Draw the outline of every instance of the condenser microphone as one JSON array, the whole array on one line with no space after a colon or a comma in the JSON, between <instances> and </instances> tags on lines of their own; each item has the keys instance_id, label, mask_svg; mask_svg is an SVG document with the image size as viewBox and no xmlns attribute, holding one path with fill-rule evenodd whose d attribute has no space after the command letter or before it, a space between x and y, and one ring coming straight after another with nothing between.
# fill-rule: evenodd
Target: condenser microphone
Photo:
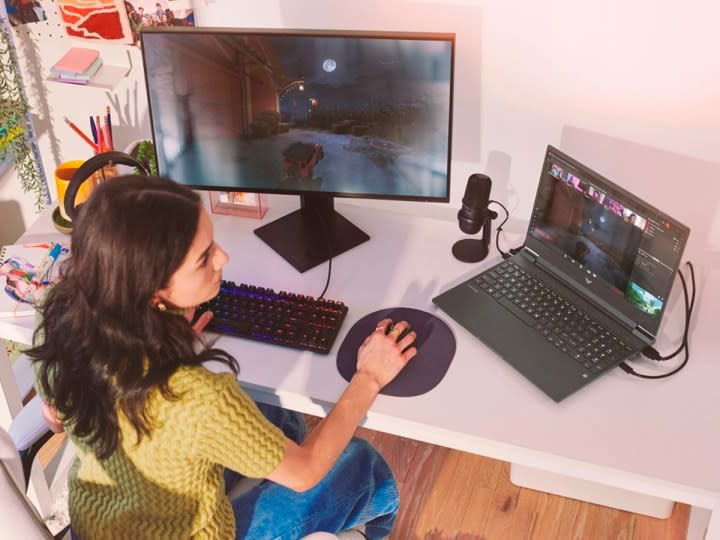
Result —
<instances>
[{"instance_id":1,"label":"condenser microphone","mask_svg":"<svg viewBox=\"0 0 720 540\"><path fill-rule=\"evenodd\" d=\"M469 178L466 187L465 193L462 199L462 206L458 213L458 218L460 229L467 234L476 234L484 224L489 202L492 183L491 179L487 175L481 174L472 174Z\"/></svg>"},{"instance_id":2,"label":"condenser microphone","mask_svg":"<svg viewBox=\"0 0 720 540\"><path fill-rule=\"evenodd\" d=\"M492 182L488 176L483 174L472 174L469 178L462 201L462 206L458 213L459 228L466 234L475 234L483 229L482 239L461 239L452 246L452 254L459 260L465 262L478 262L484 259L489 253L491 220L497 218L497 213L488 209Z\"/></svg>"}]
</instances>

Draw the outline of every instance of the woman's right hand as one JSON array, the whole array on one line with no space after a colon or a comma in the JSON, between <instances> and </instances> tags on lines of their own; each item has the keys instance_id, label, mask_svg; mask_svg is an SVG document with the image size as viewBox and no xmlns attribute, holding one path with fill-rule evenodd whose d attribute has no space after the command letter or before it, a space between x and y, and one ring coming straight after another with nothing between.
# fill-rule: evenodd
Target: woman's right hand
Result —
<instances>
[{"instance_id":1,"label":"woman's right hand","mask_svg":"<svg viewBox=\"0 0 720 540\"><path fill-rule=\"evenodd\" d=\"M377 393L390 382L417 353L417 349L411 346L417 336L414 331L410 331L400 341L396 340L408 327L407 321L401 321L394 324L391 331L387 334L387 329L393 322L389 319L384 319L378 323L376 330L365 339L358 352L357 367L357 373L368 375L377 386Z\"/></svg>"}]
</instances>

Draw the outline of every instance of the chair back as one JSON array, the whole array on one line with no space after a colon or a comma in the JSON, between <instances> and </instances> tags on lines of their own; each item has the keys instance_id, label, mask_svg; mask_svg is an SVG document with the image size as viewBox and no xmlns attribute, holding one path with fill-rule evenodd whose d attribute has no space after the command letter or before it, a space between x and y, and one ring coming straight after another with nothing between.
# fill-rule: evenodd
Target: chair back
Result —
<instances>
[{"instance_id":1,"label":"chair back","mask_svg":"<svg viewBox=\"0 0 720 540\"><path fill-rule=\"evenodd\" d=\"M26 540L52 539L53 537L25 494L26 487L20 457L13 441L9 435L4 429L0 428L0 522L12 528L14 538Z\"/></svg>"}]
</instances>

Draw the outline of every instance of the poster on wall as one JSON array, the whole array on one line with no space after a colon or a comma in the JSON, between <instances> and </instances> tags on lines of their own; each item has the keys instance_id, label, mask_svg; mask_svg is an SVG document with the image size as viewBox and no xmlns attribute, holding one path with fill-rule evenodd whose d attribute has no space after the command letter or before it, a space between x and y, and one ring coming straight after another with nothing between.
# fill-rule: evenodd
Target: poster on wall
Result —
<instances>
[{"instance_id":1,"label":"poster on wall","mask_svg":"<svg viewBox=\"0 0 720 540\"><path fill-rule=\"evenodd\" d=\"M133 42L133 37L126 11L124 0L56 0L57 9L66 33L70 37L88 40L100 40L128 44Z\"/></svg>"},{"instance_id":2,"label":"poster on wall","mask_svg":"<svg viewBox=\"0 0 720 540\"><path fill-rule=\"evenodd\" d=\"M125 0L125 5L132 30L134 44L139 45L139 35L141 28L156 26L194 26L194 15L190 0Z\"/></svg>"},{"instance_id":3,"label":"poster on wall","mask_svg":"<svg viewBox=\"0 0 720 540\"><path fill-rule=\"evenodd\" d=\"M8 19L11 25L15 27L26 24L41 22L46 20L47 16L39 0L5 0L5 5Z\"/></svg>"}]
</instances>

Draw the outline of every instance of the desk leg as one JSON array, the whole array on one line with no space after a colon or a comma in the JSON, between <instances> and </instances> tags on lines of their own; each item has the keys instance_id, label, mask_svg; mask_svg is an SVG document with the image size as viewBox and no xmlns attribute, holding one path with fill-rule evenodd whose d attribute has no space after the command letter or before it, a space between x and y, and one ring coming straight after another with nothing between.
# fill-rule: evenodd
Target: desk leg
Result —
<instances>
[{"instance_id":1,"label":"desk leg","mask_svg":"<svg viewBox=\"0 0 720 540\"><path fill-rule=\"evenodd\" d=\"M706 533L704 539L707 540L720 540L720 501L717 501L714 508L710 511L709 522L706 521L707 525ZM691 512L689 528L693 523L693 508Z\"/></svg>"},{"instance_id":2,"label":"desk leg","mask_svg":"<svg viewBox=\"0 0 720 540\"><path fill-rule=\"evenodd\" d=\"M0 424L3 428L8 429L14 417L18 414L22 407L22 401L20 397L15 378L5 347L4 342L0 339Z\"/></svg>"}]
</instances>

